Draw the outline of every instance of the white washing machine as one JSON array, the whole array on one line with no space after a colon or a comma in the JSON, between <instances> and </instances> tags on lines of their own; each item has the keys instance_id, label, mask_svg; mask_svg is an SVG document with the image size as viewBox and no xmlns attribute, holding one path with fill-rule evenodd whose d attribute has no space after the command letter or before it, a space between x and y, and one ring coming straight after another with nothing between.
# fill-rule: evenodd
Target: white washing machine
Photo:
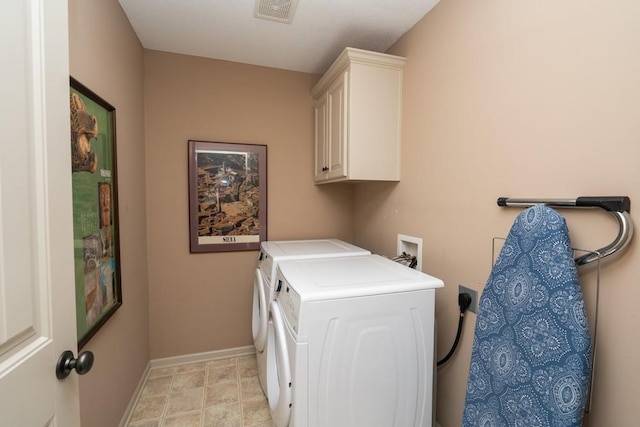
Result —
<instances>
[{"instance_id":1,"label":"white washing machine","mask_svg":"<svg viewBox=\"0 0 640 427\"><path fill-rule=\"evenodd\" d=\"M270 307L271 320L267 346L267 380L268 398L273 422L275 427L432 427L432 407L435 289L445 286L441 280L376 255L344 258L284 261L278 265L277 279L280 289Z\"/></svg>"},{"instance_id":2,"label":"white washing machine","mask_svg":"<svg viewBox=\"0 0 640 427\"><path fill-rule=\"evenodd\" d=\"M341 256L350 256L367 255L371 252L337 239L319 239L317 240L268 241L262 242L256 271L254 277L253 309L252 320L252 332L257 358L258 377L263 390L266 396L266 356L264 349L267 339L269 316L269 305L273 298L273 285L275 281L276 269L279 263L284 260L316 258L327 258Z\"/></svg>"}]
</instances>

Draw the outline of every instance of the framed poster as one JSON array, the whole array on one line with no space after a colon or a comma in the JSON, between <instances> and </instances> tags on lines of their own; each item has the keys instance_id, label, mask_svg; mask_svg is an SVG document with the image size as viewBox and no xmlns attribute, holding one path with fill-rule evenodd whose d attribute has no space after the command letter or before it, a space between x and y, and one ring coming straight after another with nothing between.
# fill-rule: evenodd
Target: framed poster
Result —
<instances>
[{"instance_id":1,"label":"framed poster","mask_svg":"<svg viewBox=\"0 0 640 427\"><path fill-rule=\"evenodd\" d=\"M189 140L189 190L190 252L238 251L243 250L259 250L260 242L266 239L267 220L266 215L266 185L267 149L266 145L238 144Z\"/></svg>"},{"instance_id":2,"label":"framed poster","mask_svg":"<svg viewBox=\"0 0 640 427\"><path fill-rule=\"evenodd\" d=\"M122 304L120 272L116 152L115 108L74 78L70 78L71 150L75 277L78 346L80 350Z\"/></svg>"}]
</instances>

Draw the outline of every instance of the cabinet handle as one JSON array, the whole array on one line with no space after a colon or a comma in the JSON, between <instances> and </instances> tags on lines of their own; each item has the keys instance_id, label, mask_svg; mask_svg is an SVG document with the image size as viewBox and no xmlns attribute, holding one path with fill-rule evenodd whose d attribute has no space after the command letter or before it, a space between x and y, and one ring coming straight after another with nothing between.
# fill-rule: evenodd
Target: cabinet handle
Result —
<instances>
[{"instance_id":1,"label":"cabinet handle","mask_svg":"<svg viewBox=\"0 0 640 427\"><path fill-rule=\"evenodd\" d=\"M325 167L322 168L322 171L327 171L329 168L325 166Z\"/></svg>"}]
</instances>

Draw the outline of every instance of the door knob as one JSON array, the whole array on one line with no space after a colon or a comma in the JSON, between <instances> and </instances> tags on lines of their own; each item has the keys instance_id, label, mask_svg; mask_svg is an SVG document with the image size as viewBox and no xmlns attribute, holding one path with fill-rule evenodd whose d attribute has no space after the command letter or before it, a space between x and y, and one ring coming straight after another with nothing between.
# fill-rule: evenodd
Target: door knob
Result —
<instances>
[{"instance_id":1,"label":"door knob","mask_svg":"<svg viewBox=\"0 0 640 427\"><path fill-rule=\"evenodd\" d=\"M94 359L94 354L90 351L86 351L80 354L77 359L74 356L72 351L67 350L62 353L56 365L56 377L61 380L67 377L74 368L79 375L83 375L90 371L93 365Z\"/></svg>"}]
</instances>

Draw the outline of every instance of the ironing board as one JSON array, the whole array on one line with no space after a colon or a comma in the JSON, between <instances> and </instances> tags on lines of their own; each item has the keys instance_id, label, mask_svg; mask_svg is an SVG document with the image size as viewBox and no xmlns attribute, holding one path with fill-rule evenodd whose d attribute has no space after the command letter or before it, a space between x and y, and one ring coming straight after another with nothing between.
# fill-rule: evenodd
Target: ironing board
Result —
<instances>
[{"instance_id":1,"label":"ironing board","mask_svg":"<svg viewBox=\"0 0 640 427\"><path fill-rule=\"evenodd\" d=\"M591 364L591 341L584 303L565 219L556 211L544 205L535 205L520 213L510 231L481 296L475 330L462 425L466 427L477 426L487 427L510 426L534 427L538 426L561 427L580 426L587 398Z\"/></svg>"}]
</instances>

